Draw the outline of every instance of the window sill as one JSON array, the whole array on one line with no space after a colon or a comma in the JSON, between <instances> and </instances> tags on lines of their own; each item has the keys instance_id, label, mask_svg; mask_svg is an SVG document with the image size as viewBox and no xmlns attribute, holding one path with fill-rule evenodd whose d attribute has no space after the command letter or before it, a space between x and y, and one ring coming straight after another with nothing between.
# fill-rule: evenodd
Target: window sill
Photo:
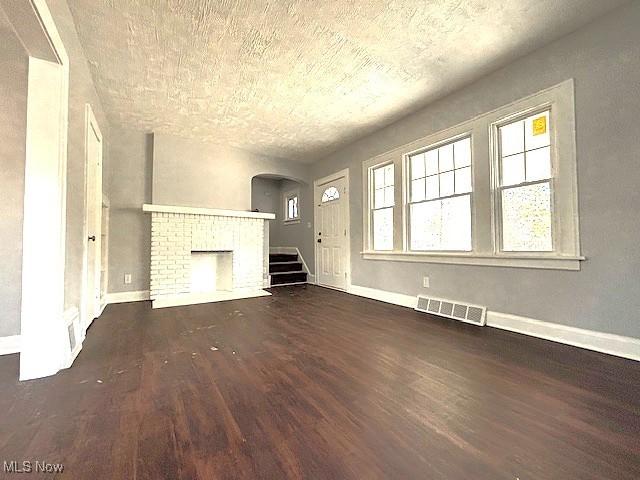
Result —
<instances>
[{"instance_id":1,"label":"window sill","mask_svg":"<svg viewBox=\"0 0 640 480\"><path fill-rule=\"evenodd\" d=\"M298 224L302 221L299 219L292 219L288 220L284 220L283 223L285 225L289 225Z\"/></svg>"},{"instance_id":2,"label":"window sill","mask_svg":"<svg viewBox=\"0 0 640 480\"><path fill-rule=\"evenodd\" d=\"M524 255L515 256L509 255L478 255L462 253L434 253L387 251L364 251L360 253L364 260L376 260L404 262L450 264L504 267L562 270L580 271L581 263L586 258L581 256L546 256Z\"/></svg>"}]
</instances>

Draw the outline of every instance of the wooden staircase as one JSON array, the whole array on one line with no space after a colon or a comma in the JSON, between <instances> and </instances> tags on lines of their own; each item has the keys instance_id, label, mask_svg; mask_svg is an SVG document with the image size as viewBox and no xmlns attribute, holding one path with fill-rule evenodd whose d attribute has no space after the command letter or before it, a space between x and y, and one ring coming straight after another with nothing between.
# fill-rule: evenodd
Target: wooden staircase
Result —
<instances>
[{"instance_id":1,"label":"wooden staircase","mask_svg":"<svg viewBox=\"0 0 640 480\"><path fill-rule=\"evenodd\" d=\"M307 273L304 271L302 263L296 254L278 254L269 254L269 272L271 276L271 287L276 286L298 284L302 284L307 282Z\"/></svg>"}]
</instances>

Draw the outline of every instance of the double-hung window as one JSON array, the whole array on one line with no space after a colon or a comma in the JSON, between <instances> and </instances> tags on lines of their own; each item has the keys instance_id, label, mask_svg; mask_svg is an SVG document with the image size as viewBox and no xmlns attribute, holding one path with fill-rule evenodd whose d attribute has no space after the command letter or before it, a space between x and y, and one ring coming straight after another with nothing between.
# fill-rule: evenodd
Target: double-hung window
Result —
<instances>
[{"instance_id":1,"label":"double-hung window","mask_svg":"<svg viewBox=\"0 0 640 480\"><path fill-rule=\"evenodd\" d=\"M579 270L583 258L580 254L575 138L574 88L572 79L487 113L474 116L467 121L396 148L364 162L363 169L365 188L365 227L363 258L400 261Z\"/></svg>"},{"instance_id":2,"label":"double-hung window","mask_svg":"<svg viewBox=\"0 0 640 480\"><path fill-rule=\"evenodd\" d=\"M300 220L299 207L299 195L298 191L293 191L285 194L284 197L285 202L284 207L284 222L297 222Z\"/></svg>"},{"instance_id":3,"label":"double-hung window","mask_svg":"<svg viewBox=\"0 0 640 480\"><path fill-rule=\"evenodd\" d=\"M373 236L373 249L378 251L393 250L393 239L394 233L393 224L395 199L394 198L394 166L393 163L376 167L371 169L371 176L373 185L372 194L372 200L371 217Z\"/></svg>"},{"instance_id":4,"label":"double-hung window","mask_svg":"<svg viewBox=\"0 0 640 480\"><path fill-rule=\"evenodd\" d=\"M471 137L466 137L422 152L408 155L408 163L410 172L409 195L409 221L410 251L470 251L472 247L471 228L471 197L472 185L471 162Z\"/></svg>"},{"instance_id":5,"label":"double-hung window","mask_svg":"<svg viewBox=\"0 0 640 480\"><path fill-rule=\"evenodd\" d=\"M542 111L498 126L499 164L500 175L498 201L500 206L501 250L507 252L549 252L553 250L552 220L553 216L550 120L550 110Z\"/></svg>"}]
</instances>

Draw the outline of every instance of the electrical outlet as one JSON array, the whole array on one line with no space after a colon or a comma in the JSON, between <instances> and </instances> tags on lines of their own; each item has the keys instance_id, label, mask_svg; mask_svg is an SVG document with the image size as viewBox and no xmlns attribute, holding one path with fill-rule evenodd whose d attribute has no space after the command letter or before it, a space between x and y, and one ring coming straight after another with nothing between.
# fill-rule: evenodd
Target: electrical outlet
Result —
<instances>
[{"instance_id":1,"label":"electrical outlet","mask_svg":"<svg viewBox=\"0 0 640 480\"><path fill-rule=\"evenodd\" d=\"M127 284L131 284L132 282L132 275L130 274L125 274L124 277L124 283Z\"/></svg>"},{"instance_id":2,"label":"electrical outlet","mask_svg":"<svg viewBox=\"0 0 640 480\"><path fill-rule=\"evenodd\" d=\"M426 277L423 277L423 287L425 288L429 288L430 286L430 278L428 276L424 276Z\"/></svg>"}]
</instances>

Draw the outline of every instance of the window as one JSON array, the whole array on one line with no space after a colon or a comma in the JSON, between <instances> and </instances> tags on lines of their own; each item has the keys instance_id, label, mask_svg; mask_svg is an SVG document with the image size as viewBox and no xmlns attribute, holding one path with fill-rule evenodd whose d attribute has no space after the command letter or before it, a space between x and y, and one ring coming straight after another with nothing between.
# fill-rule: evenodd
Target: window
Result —
<instances>
[{"instance_id":1,"label":"window","mask_svg":"<svg viewBox=\"0 0 640 480\"><path fill-rule=\"evenodd\" d=\"M296 222L300 220L299 211L299 194L297 191L286 193L284 197L285 199L285 203L284 207L285 211L284 220L286 222Z\"/></svg>"},{"instance_id":2,"label":"window","mask_svg":"<svg viewBox=\"0 0 640 480\"><path fill-rule=\"evenodd\" d=\"M576 270L584 259L580 254L575 135L574 88L572 79L444 130L401 146L363 162L364 212L363 259ZM400 188L394 190L393 171Z\"/></svg>"},{"instance_id":3,"label":"window","mask_svg":"<svg viewBox=\"0 0 640 480\"><path fill-rule=\"evenodd\" d=\"M550 111L546 110L503 125L498 126L500 179L498 198L501 208L502 251L542 252L553 250L552 233L552 212Z\"/></svg>"},{"instance_id":4,"label":"window","mask_svg":"<svg viewBox=\"0 0 640 480\"><path fill-rule=\"evenodd\" d=\"M471 251L471 195L472 187L471 164L471 137L466 138L418 153L409 156L410 182L409 221L410 250L423 251Z\"/></svg>"},{"instance_id":5,"label":"window","mask_svg":"<svg viewBox=\"0 0 640 480\"><path fill-rule=\"evenodd\" d=\"M394 164L388 164L372 169L373 185L373 203L371 211L372 216L373 250L393 250L393 224L394 202Z\"/></svg>"},{"instance_id":6,"label":"window","mask_svg":"<svg viewBox=\"0 0 640 480\"><path fill-rule=\"evenodd\" d=\"M339 199L341 197L337 188L333 186L331 186L326 189L323 193L321 198L321 202L324 203Z\"/></svg>"},{"instance_id":7,"label":"window","mask_svg":"<svg viewBox=\"0 0 640 480\"><path fill-rule=\"evenodd\" d=\"M298 196L294 196L287 199L287 218L288 220L297 219L299 218L298 213Z\"/></svg>"}]
</instances>

